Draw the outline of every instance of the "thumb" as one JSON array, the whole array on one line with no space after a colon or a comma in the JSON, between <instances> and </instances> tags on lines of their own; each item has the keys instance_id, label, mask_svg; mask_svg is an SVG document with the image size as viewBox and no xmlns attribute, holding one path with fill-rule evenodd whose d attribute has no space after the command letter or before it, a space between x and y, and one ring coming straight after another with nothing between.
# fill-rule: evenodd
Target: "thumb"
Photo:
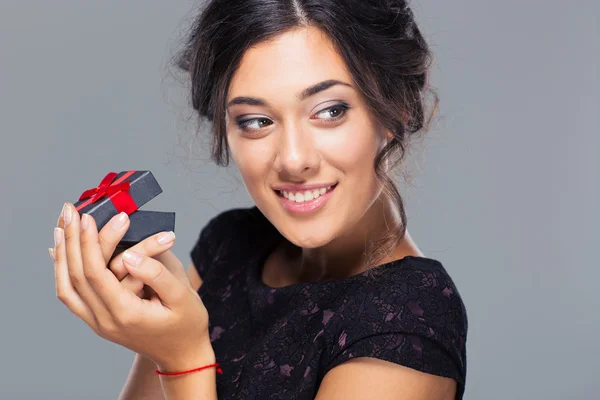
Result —
<instances>
[{"instance_id":1,"label":"thumb","mask_svg":"<svg viewBox=\"0 0 600 400\"><path fill-rule=\"evenodd\" d=\"M169 249L163 253L151 257L163 264L170 272L182 282L186 283L191 289L192 286L190 282L186 271L183 265L179 259Z\"/></svg>"},{"instance_id":2,"label":"thumb","mask_svg":"<svg viewBox=\"0 0 600 400\"><path fill-rule=\"evenodd\" d=\"M167 305L175 305L181 303L189 294L189 288L182 282L161 263L153 258L145 256L131 250L125 250L122 257L123 263L129 274L138 279L148 286L157 294L161 301Z\"/></svg>"}]
</instances>

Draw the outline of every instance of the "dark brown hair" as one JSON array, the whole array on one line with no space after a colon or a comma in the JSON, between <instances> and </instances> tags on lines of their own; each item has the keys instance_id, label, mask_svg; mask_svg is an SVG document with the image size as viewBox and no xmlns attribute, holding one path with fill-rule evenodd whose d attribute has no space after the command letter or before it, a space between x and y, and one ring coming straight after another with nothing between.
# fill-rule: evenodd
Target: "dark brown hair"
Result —
<instances>
[{"instance_id":1,"label":"dark brown hair","mask_svg":"<svg viewBox=\"0 0 600 400\"><path fill-rule=\"evenodd\" d=\"M438 97L428 84L428 76L432 58L428 45L416 24L413 13L404 0L211 0L205 4L192 26L184 48L177 56L175 65L189 73L191 80L191 103L201 118L212 122L212 158L219 165L228 165L230 157L226 139L225 122L226 98L230 81L239 64L244 53L249 47L295 28L306 26L317 27L328 35L345 61L356 86L365 100L371 115L392 133L393 137L375 158L374 169L383 189L383 193L398 205L401 222L398 226L390 226L387 235L381 240L370 243L367 253L367 268L372 267L393 251L405 235L407 218L402 198L389 174L404 158L410 136L419 131L425 132L438 106ZM434 102L430 116L426 117L425 92L434 94Z\"/></svg>"}]
</instances>

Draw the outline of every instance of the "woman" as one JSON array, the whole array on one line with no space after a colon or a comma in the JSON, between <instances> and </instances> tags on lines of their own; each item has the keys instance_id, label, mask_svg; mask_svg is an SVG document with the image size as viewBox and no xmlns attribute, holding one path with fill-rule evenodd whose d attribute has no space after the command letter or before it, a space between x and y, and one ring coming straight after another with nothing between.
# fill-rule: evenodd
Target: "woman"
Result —
<instances>
[{"instance_id":1,"label":"woman","mask_svg":"<svg viewBox=\"0 0 600 400\"><path fill-rule=\"evenodd\" d=\"M408 234L402 199L390 176L403 157L412 134L425 130L429 118L424 100L431 54L404 0L277 0L213 0L206 5L193 26L177 64L191 75L191 101L199 116L212 122L213 157L219 165L233 159L256 206L229 210L214 217L202 231L191 253L192 263L186 275L180 261L170 251L175 235L167 232L148 239L110 260L129 223L126 215L117 216L99 232L90 216L79 216L70 203L65 205L55 232L55 248L50 252L55 264L58 297L101 336L138 352L120 399L204 398L209 399L461 399L465 386L467 315L456 287L439 261L425 257Z\"/></svg>"}]
</instances>

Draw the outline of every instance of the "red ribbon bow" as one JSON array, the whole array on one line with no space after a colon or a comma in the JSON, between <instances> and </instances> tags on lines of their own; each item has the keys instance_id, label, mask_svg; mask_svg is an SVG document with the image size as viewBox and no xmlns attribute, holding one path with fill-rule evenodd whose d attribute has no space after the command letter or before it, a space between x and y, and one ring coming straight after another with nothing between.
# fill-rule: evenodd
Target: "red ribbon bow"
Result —
<instances>
[{"instance_id":1,"label":"red ribbon bow","mask_svg":"<svg viewBox=\"0 0 600 400\"><path fill-rule=\"evenodd\" d=\"M138 207L129 192L130 186L130 182L125 180L137 171L129 171L115 181L115 179L118 174L114 172L110 172L105 176L97 187L84 191L79 198L79 201L88 199L77 207L77 211L106 197L108 197L114 205L118 213L125 212L129 215L136 211Z\"/></svg>"}]
</instances>

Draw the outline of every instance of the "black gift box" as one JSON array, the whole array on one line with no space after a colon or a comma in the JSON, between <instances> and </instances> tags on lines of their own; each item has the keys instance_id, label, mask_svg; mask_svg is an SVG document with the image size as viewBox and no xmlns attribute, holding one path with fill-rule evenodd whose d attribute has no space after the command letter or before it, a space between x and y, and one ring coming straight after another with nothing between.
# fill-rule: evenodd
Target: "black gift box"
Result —
<instances>
[{"instance_id":1,"label":"black gift box","mask_svg":"<svg viewBox=\"0 0 600 400\"><path fill-rule=\"evenodd\" d=\"M162 189L150 171L124 171L117 174L113 181L113 185L121 179L124 175L129 174L125 181L129 182L130 187L128 191L136 205L140 207L161 193ZM93 217L97 225L99 230L114 216L119 213L109 195L105 196L96 202L90 203L89 199L84 199L79 201L74 204L79 214L87 213Z\"/></svg>"},{"instance_id":2,"label":"black gift box","mask_svg":"<svg viewBox=\"0 0 600 400\"><path fill-rule=\"evenodd\" d=\"M93 217L99 231L114 216L123 211L129 215L130 225L128 230L120 242L118 247L129 247L157 233L164 231L174 231L175 213L171 212L165 212L137 210L142 206L161 193L162 189L153 175L150 171L137 171L133 170L116 173L112 172L106 175L100 184L96 187L85 191L74 205L80 215L86 213Z\"/></svg>"},{"instance_id":3,"label":"black gift box","mask_svg":"<svg viewBox=\"0 0 600 400\"><path fill-rule=\"evenodd\" d=\"M118 245L121 248L128 248L155 234L165 231L175 231L175 212L164 212L139 210L133 213L129 216L130 220L130 227Z\"/></svg>"}]
</instances>

